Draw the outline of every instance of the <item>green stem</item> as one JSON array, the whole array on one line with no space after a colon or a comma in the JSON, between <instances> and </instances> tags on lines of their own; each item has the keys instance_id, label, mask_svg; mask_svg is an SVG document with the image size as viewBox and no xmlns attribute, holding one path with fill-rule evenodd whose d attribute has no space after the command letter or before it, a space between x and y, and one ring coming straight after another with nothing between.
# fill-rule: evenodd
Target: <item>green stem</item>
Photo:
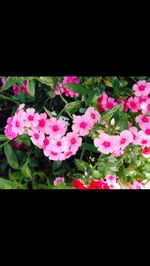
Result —
<instances>
[{"instance_id":1,"label":"green stem","mask_svg":"<svg viewBox=\"0 0 150 266\"><path fill-rule=\"evenodd\" d=\"M7 141L0 145L0 149L1 148L6 144L10 142L10 140Z\"/></svg>"},{"instance_id":2,"label":"green stem","mask_svg":"<svg viewBox=\"0 0 150 266\"><path fill-rule=\"evenodd\" d=\"M59 85L58 84L59 93L60 91L60 96L63 102L65 102L65 104L69 104L68 103L62 95L62 93L61 93Z\"/></svg>"}]
</instances>

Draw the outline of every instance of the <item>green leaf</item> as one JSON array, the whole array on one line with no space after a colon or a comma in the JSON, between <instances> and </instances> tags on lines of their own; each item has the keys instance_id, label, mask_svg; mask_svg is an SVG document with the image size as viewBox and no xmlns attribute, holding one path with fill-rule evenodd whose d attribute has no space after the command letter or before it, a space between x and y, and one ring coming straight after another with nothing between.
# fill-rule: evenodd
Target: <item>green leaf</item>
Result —
<instances>
[{"instance_id":1,"label":"green leaf","mask_svg":"<svg viewBox=\"0 0 150 266\"><path fill-rule=\"evenodd\" d=\"M85 171L89 170L90 168L89 164L88 163L84 161L79 159L75 159L75 164L78 169L79 170L84 172Z\"/></svg>"},{"instance_id":2,"label":"green leaf","mask_svg":"<svg viewBox=\"0 0 150 266\"><path fill-rule=\"evenodd\" d=\"M9 139L3 134L1 134L0 137L0 141L5 141Z\"/></svg>"},{"instance_id":3,"label":"green leaf","mask_svg":"<svg viewBox=\"0 0 150 266\"><path fill-rule=\"evenodd\" d=\"M55 186L54 185L53 189L75 189L73 187L69 186L68 186L65 184L61 182L60 182Z\"/></svg>"},{"instance_id":4,"label":"green leaf","mask_svg":"<svg viewBox=\"0 0 150 266\"><path fill-rule=\"evenodd\" d=\"M37 80L44 84L49 85L47 86L53 87L54 83L54 78L52 77L36 77Z\"/></svg>"},{"instance_id":5,"label":"green leaf","mask_svg":"<svg viewBox=\"0 0 150 266\"><path fill-rule=\"evenodd\" d=\"M18 105L20 105L20 103L16 101L11 98L7 97L8 96L2 95L0 93L0 99L10 101Z\"/></svg>"},{"instance_id":6,"label":"green leaf","mask_svg":"<svg viewBox=\"0 0 150 266\"><path fill-rule=\"evenodd\" d=\"M50 111L45 107L43 107L45 111L49 117L52 117L52 115Z\"/></svg>"},{"instance_id":7,"label":"green leaf","mask_svg":"<svg viewBox=\"0 0 150 266\"><path fill-rule=\"evenodd\" d=\"M31 143L30 138L28 135L23 135L16 138L16 140L17 142L26 144L27 145L30 147L31 147Z\"/></svg>"},{"instance_id":8,"label":"green leaf","mask_svg":"<svg viewBox=\"0 0 150 266\"><path fill-rule=\"evenodd\" d=\"M79 110L81 103L81 101L74 101L76 102L71 102L67 104L66 105L64 111L71 113L74 113Z\"/></svg>"},{"instance_id":9,"label":"green leaf","mask_svg":"<svg viewBox=\"0 0 150 266\"><path fill-rule=\"evenodd\" d=\"M4 146L4 150L7 160L8 164L14 169L19 169L18 159L17 158L10 144L8 143Z\"/></svg>"},{"instance_id":10,"label":"green leaf","mask_svg":"<svg viewBox=\"0 0 150 266\"><path fill-rule=\"evenodd\" d=\"M74 83L68 83L64 84L65 86L65 87L74 92L77 93L85 95L87 95L90 89L91 88L83 87L82 85Z\"/></svg>"},{"instance_id":11,"label":"green leaf","mask_svg":"<svg viewBox=\"0 0 150 266\"><path fill-rule=\"evenodd\" d=\"M81 147L82 150L87 150L92 152L99 153L97 149L93 144L83 143Z\"/></svg>"},{"instance_id":12,"label":"green leaf","mask_svg":"<svg viewBox=\"0 0 150 266\"><path fill-rule=\"evenodd\" d=\"M25 162L21 169L21 173L25 176L24 177L28 178L32 180L32 177L31 170L28 165L28 162Z\"/></svg>"},{"instance_id":13,"label":"green leaf","mask_svg":"<svg viewBox=\"0 0 150 266\"><path fill-rule=\"evenodd\" d=\"M53 172L54 172L59 169L62 163L62 161L54 161L53 164Z\"/></svg>"},{"instance_id":14,"label":"green leaf","mask_svg":"<svg viewBox=\"0 0 150 266\"><path fill-rule=\"evenodd\" d=\"M0 178L0 189L15 189L16 188L15 184L11 181L3 178Z\"/></svg>"},{"instance_id":15,"label":"green leaf","mask_svg":"<svg viewBox=\"0 0 150 266\"><path fill-rule=\"evenodd\" d=\"M34 97L35 93L35 85L36 85L34 80L28 80L27 83L27 90L29 94L33 97Z\"/></svg>"},{"instance_id":16,"label":"green leaf","mask_svg":"<svg viewBox=\"0 0 150 266\"><path fill-rule=\"evenodd\" d=\"M20 77L8 77L6 81L4 87L3 85L4 90L6 90L12 86L13 85L19 82L19 81L23 81L24 80Z\"/></svg>"},{"instance_id":17,"label":"green leaf","mask_svg":"<svg viewBox=\"0 0 150 266\"><path fill-rule=\"evenodd\" d=\"M112 84L113 86L113 88L116 94L118 95L120 87L120 83L118 79L116 78L115 77Z\"/></svg>"}]
</instances>

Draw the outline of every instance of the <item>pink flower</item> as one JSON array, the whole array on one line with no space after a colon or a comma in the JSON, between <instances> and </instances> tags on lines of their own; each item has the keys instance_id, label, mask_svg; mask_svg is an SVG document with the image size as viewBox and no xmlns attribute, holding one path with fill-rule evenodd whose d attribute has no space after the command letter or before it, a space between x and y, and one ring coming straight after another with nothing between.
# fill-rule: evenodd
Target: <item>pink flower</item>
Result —
<instances>
[{"instance_id":1,"label":"pink flower","mask_svg":"<svg viewBox=\"0 0 150 266\"><path fill-rule=\"evenodd\" d=\"M45 134L49 134L49 130L50 122L48 118L47 120L47 114L45 113L40 113L42 114L37 114L35 118L35 122L36 121L38 120L38 124L35 128L35 129L40 131L40 132L44 134L45 132Z\"/></svg>"},{"instance_id":2,"label":"pink flower","mask_svg":"<svg viewBox=\"0 0 150 266\"><path fill-rule=\"evenodd\" d=\"M92 127L96 122L100 121L100 117L101 117L99 113L93 108L95 107L90 107L86 110L85 115L89 120L89 121L91 124Z\"/></svg>"},{"instance_id":3,"label":"pink flower","mask_svg":"<svg viewBox=\"0 0 150 266\"><path fill-rule=\"evenodd\" d=\"M94 144L98 149L101 153L108 154L113 152L114 150L115 140L117 140L113 137L115 136L111 136L105 133L103 133L98 137L100 138L95 138L94 140Z\"/></svg>"},{"instance_id":4,"label":"pink flower","mask_svg":"<svg viewBox=\"0 0 150 266\"><path fill-rule=\"evenodd\" d=\"M33 144L40 148L41 148L41 147L43 144L44 138L45 140L45 135L37 130L29 130L28 133Z\"/></svg>"},{"instance_id":5,"label":"pink flower","mask_svg":"<svg viewBox=\"0 0 150 266\"><path fill-rule=\"evenodd\" d=\"M64 120L60 118L58 120L55 118L50 118L49 121L49 131L48 131L51 136L52 137L56 137L56 135L58 135L63 136L66 132L66 124Z\"/></svg>"},{"instance_id":6,"label":"pink flower","mask_svg":"<svg viewBox=\"0 0 150 266\"><path fill-rule=\"evenodd\" d=\"M136 97L132 98L134 97L130 97L128 100L128 105L129 109L133 112L138 112L138 111L140 108L140 106L138 98Z\"/></svg>"},{"instance_id":7,"label":"pink flower","mask_svg":"<svg viewBox=\"0 0 150 266\"><path fill-rule=\"evenodd\" d=\"M120 148L123 149L129 145L129 144L133 142L133 137L132 133L128 130L125 130L121 132L120 135Z\"/></svg>"},{"instance_id":8,"label":"pink flower","mask_svg":"<svg viewBox=\"0 0 150 266\"><path fill-rule=\"evenodd\" d=\"M14 94L18 94L19 93L19 89L17 85L15 83L13 86L13 90Z\"/></svg>"},{"instance_id":9,"label":"pink flower","mask_svg":"<svg viewBox=\"0 0 150 266\"><path fill-rule=\"evenodd\" d=\"M70 150L64 153L64 159L67 159L73 155L73 152Z\"/></svg>"},{"instance_id":10,"label":"pink flower","mask_svg":"<svg viewBox=\"0 0 150 266\"><path fill-rule=\"evenodd\" d=\"M78 97L79 95L79 94L74 92L70 90L65 87L65 84L70 83L77 83L78 85L79 81L78 78L73 76L69 76L71 77L64 77L64 79L62 83L62 88L61 86L62 93L63 91L68 98L69 96L72 97Z\"/></svg>"},{"instance_id":11,"label":"pink flower","mask_svg":"<svg viewBox=\"0 0 150 266\"><path fill-rule=\"evenodd\" d=\"M145 189L150 189L150 181L148 181L144 186Z\"/></svg>"},{"instance_id":12,"label":"pink flower","mask_svg":"<svg viewBox=\"0 0 150 266\"><path fill-rule=\"evenodd\" d=\"M13 116L12 126L12 130L15 134L19 135L23 135L25 133L24 122L23 118L18 114L15 114L14 118Z\"/></svg>"},{"instance_id":13,"label":"pink flower","mask_svg":"<svg viewBox=\"0 0 150 266\"><path fill-rule=\"evenodd\" d=\"M135 127L130 127L129 130L132 134L133 138L133 144L138 144L136 142L138 139L138 129Z\"/></svg>"},{"instance_id":14,"label":"pink flower","mask_svg":"<svg viewBox=\"0 0 150 266\"><path fill-rule=\"evenodd\" d=\"M68 142L65 136L64 137L60 138L62 137L58 137L54 139L52 138L49 143L51 144L47 145L46 149L50 149L58 153L65 152L68 150Z\"/></svg>"},{"instance_id":15,"label":"pink flower","mask_svg":"<svg viewBox=\"0 0 150 266\"><path fill-rule=\"evenodd\" d=\"M142 113L145 115L150 112L150 98L149 98L144 102L142 102L140 108L141 106Z\"/></svg>"},{"instance_id":16,"label":"pink flower","mask_svg":"<svg viewBox=\"0 0 150 266\"><path fill-rule=\"evenodd\" d=\"M1 81L4 87L5 84L5 77L3 76L1 77Z\"/></svg>"},{"instance_id":17,"label":"pink flower","mask_svg":"<svg viewBox=\"0 0 150 266\"><path fill-rule=\"evenodd\" d=\"M97 99L98 108L100 111L104 111L104 109L102 105L104 104L102 103L105 103L107 101L108 97L106 93L104 91L101 96Z\"/></svg>"},{"instance_id":18,"label":"pink flower","mask_svg":"<svg viewBox=\"0 0 150 266\"><path fill-rule=\"evenodd\" d=\"M23 92L26 94L28 94L28 92L26 88L27 82L28 81L24 81L22 85L20 86L19 86L15 84L13 86L13 90L14 94L17 94L22 91Z\"/></svg>"},{"instance_id":19,"label":"pink flower","mask_svg":"<svg viewBox=\"0 0 150 266\"><path fill-rule=\"evenodd\" d=\"M82 143L82 138L78 136L79 135L73 132L69 132L71 133L67 133L66 138L68 142L69 147L72 152L72 154L75 154L81 145Z\"/></svg>"},{"instance_id":20,"label":"pink flower","mask_svg":"<svg viewBox=\"0 0 150 266\"><path fill-rule=\"evenodd\" d=\"M145 135L144 131L140 130L138 133L138 138L135 142L135 144L140 145L144 147L146 146L150 146L150 140L146 134Z\"/></svg>"},{"instance_id":21,"label":"pink flower","mask_svg":"<svg viewBox=\"0 0 150 266\"><path fill-rule=\"evenodd\" d=\"M117 105L117 104L113 98L109 97L107 100L103 100L102 105L103 110L107 111L108 110L112 108L116 105Z\"/></svg>"},{"instance_id":22,"label":"pink flower","mask_svg":"<svg viewBox=\"0 0 150 266\"><path fill-rule=\"evenodd\" d=\"M60 92L57 86L55 89L55 93L56 95L60 95Z\"/></svg>"},{"instance_id":23,"label":"pink flower","mask_svg":"<svg viewBox=\"0 0 150 266\"><path fill-rule=\"evenodd\" d=\"M64 160L64 154L62 153L58 153L54 151L50 151L49 158L49 160L60 161Z\"/></svg>"},{"instance_id":24,"label":"pink flower","mask_svg":"<svg viewBox=\"0 0 150 266\"><path fill-rule=\"evenodd\" d=\"M30 127L34 126L32 127L37 127L39 123L39 114L35 113L35 109L33 108L28 108L26 111L25 125L26 127Z\"/></svg>"},{"instance_id":25,"label":"pink flower","mask_svg":"<svg viewBox=\"0 0 150 266\"><path fill-rule=\"evenodd\" d=\"M106 182L108 185L110 189L120 189L120 186L117 181L117 177L114 175L107 175L105 176Z\"/></svg>"},{"instance_id":26,"label":"pink flower","mask_svg":"<svg viewBox=\"0 0 150 266\"><path fill-rule=\"evenodd\" d=\"M140 115L136 117L135 120L135 121L139 124L140 128L144 129L142 128L147 128L150 124L150 117L142 115Z\"/></svg>"},{"instance_id":27,"label":"pink flower","mask_svg":"<svg viewBox=\"0 0 150 266\"><path fill-rule=\"evenodd\" d=\"M149 127L143 129L144 134L149 138L150 138L150 124Z\"/></svg>"},{"instance_id":28,"label":"pink flower","mask_svg":"<svg viewBox=\"0 0 150 266\"><path fill-rule=\"evenodd\" d=\"M54 186L58 185L60 182L64 184L65 184L65 182L64 178L60 177L57 177L54 181Z\"/></svg>"},{"instance_id":29,"label":"pink flower","mask_svg":"<svg viewBox=\"0 0 150 266\"><path fill-rule=\"evenodd\" d=\"M138 97L143 96L148 96L150 92L150 83L145 81L146 80L141 80L143 81L138 81L137 83L133 85L133 90L135 91L135 95Z\"/></svg>"},{"instance_id":30,"label":"pink flower","mask_svg":"<svg viewBox=\"0 0 150 266\"><path fill-rule=\"evenodd\" d=\"M78 97L79 95L79 94L72 91L66 88L65 85L66 84L71 82L72 83L79 83L79 79L78 81L77 77L64 77L64 78L61 84L60 85L60 91L59 90L57 86L55 89L55 93L56 95L60 95L60 93L61 90L61 93L63 93L68 97Z\"/></svg>"},{"instance_id":31,"label":"pink flower","mask_svg":"<svg viewBox=\"0 0 150 266\"><path fill-rule=\"evenodd\" d=\"M88 135L91 128L91 122L90 124L89 120L86 115L78 116L74 115L73 118L73 123L72 128L73 132L81 134L79 135L82 136Z\"/></svg>"},{"instance_id":32,"label":"pink flower","mask_svg":"<svg viewBox=\"0 0 150 266\"><path fill-rule=\"evenodd\" d=\"M129 184L128 187L130 189L143 189L144 187L139 180L135 180L133 184Z\"/></svg>"},{"instance_id":33,"label":"pink flower","mask_svg":"<svg viewBox=\"0 0 150 266\"><path fill-rule=\"evenodd\" d=\"M5 128L4 132L7 138L11 140L17 137L17 134L12 131L12 125L8 124L5 126Z\"/></svg>"}]
</instances>

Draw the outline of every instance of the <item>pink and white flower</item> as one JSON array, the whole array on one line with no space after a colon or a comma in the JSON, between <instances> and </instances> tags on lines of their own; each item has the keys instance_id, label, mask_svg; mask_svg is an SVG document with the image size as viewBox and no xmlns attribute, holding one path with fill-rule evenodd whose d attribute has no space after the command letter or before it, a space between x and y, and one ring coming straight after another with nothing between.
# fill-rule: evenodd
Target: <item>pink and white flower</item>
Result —
<instances>
[{"instance_id":1,"label":"pink and white flower","mask_svg":"<svg viewBox=\"0 0 150 266\"><path fill-rule=\"evenodd\" d=\"M141 129L148 128L146 127L150 126L150 117L142 115L140 115L136 117L135 120L138 124Z\"/></svg>"},{"instance_id":2,"label":"pink and white flower","mask_svg":"<svg viewBox=\"0 0 150 266\"><path fill-rule=\"evenodd\" d=\"M133 184L129 184L128 187L130 189L143 189L144 187L142 184L139 180L135 180Z\"/></svg>"},{"instance_id":3,"label":"pink and white flower","mask_svg":"<svg viewBox=\"0 0 150 266\"><path fill-rule=\"evenodd\" d=\"M73 154L75 154L81 145L82 143L82 138L80 137L79 136L77 133L71 132L69 133L67 133L66 138L68 142L69 149L71 150Z\"/></svg>"},{"instance_id":4,"label":"pink and white flower","mask_svg":"<svg viewBox=\"0 0 150 266\"><path fill-rule=\"evenodd\" d=\"M100 121L100 117L101 117L98 111L95 110L94 107L90 107L86 110L85 115L89 120L89 121L91 124L92 127L96 122Z\"/></svg>"},{"instance_id":5,"label":"pink and white flower","mask_svg":"<svg viewBox=\"0 0 150 266\"><path fill-rule=\"evenodd\" d=\"M35 117L35 122L38 121L38 123L36 127L35 125L35 129L39 131L44 134L49 134L49 129L50 123L48 118L47 120L47 114L45 113L40 113L42 114L37 114Z\"/></svg>"},{"instance_id":6,"label":"pink and white flower","mask_svg":"<svg viewBox=\"0 0 150 266\"><path fill-rule=\"evenodd\" d=\"M129 144L133 142L133 137L132 133L128 130L125 130L121 132L120 135L120 148L123 149L129 145Z\"/></svg>"},{"instance_id":7,"label":"pink and white flower","mask_svg":"<svg viewBox=\"0 0 150 266\"><path fill-rule=\"evenodd\" d=\"M23 118L19 115L20 113L17 115L16 113L14 117L13 116L12 126L12 130L15 134L19 135L23 135L25 133L24 122Z\"/></svg>"},{"instance_id":8,"label":"pink and white flower","mask_svg":"<svg viewBox=\"0 0 150 266\"><path fill-rule=\"evenodd\" d=\"M128 100L128 105L129 109L133 112L138 112L139 108L140 110L140 106L139 99L136 97L132 98L134 97L130 97Z\"/></svg>"},{"instance_id":9,"label":"pink and white flower","mask_svg":"<svg viewBox=\"0 0 150 266\"><path fill-rule=\"evenodd\" d=\"M37 130L33 129L35 130L29 130L28 133L33 144L40 148L42 147L44 139L45 139L45 135Z\"/></svg>"},{"instance_id":10,"label":"pink and white flower","mask_svg":"<svg viewBox=\"0 0 150 266\"><path fill-rule=\"evenodd\" d=\"M63 136L66 132L67 129L66 124L64 120L60 118L58 119L54 118L50 118L49 121L49 131L48 131L51 137L55 137L59 135L59 136Z\"/></svg>"},{"instance_id":11,"label":"pink and white flower","mask_svg":"<svg viewBox=\"0 0 150 266\"><path fill-rule=\"evenodd\" d=\"M101 153L108 154L113 152L114 150L115 140L114 136L111 136L105 133L102 133L99 137L94 139L94 144Z\"/></svg>"},{"instance_id":12,"label":"pink and white flower","mask_svg":"<svg viewBox=\"0 0 150 266\"><path fill-rule=\"evenodd\" d=\"M140 106L143 114L145 115L150 112L150 98L148 98L145 102L141 103L141 106Z\"/></svg>"},{"instance_id":13,"label":"pink and white flower","mask_svg":"<svg viewBox=\"0 0 150 266\"><path fill-rule=\"evenodd\" d=\"M60 182L64 184L65 184L65 182L64 178L60 177L56 177L58 178L55 178L54 182L54 186L57 186Z\"/></svg>"},{"instance_id":14,"label":"pink and white flower","mask_svg":"<svg viewBox=\"0 0 150 266\"><path fill-rule=\"evenodd\" d=\"M35 109L33 108L28 108L26 111L25 125L26 127L30 127L34 126L32 127L37 127L39 123L39 114L35 113Z\"/></svg>"},{"instance_id":15,"label":"pink and white flower","mask_svg":"<svg viewBox=\"0 0 150 266\"><path fill-rule=\"evenodd\" d=\"M78 133L79 133L80 136L83 136L88 135L91 128L91 123L90 123L88 118L85 115L79 116L74 115L73 118L73 123L72 128L73 132Z\"/></svg>"},{"instance_id":16,"label":"pink and white flower","mask_svg":"<svg viewBox=\"0 0 150 266\"><path fill-rule=\"evenodd\" d=\"M150 83L145 81L146 80L142 80L140 81L139 81L135 84L134 84L132 88L133 88L134 91L136 96L138 97L143 96L148 96L150 93Z\"/></svg>"}]
</instances>

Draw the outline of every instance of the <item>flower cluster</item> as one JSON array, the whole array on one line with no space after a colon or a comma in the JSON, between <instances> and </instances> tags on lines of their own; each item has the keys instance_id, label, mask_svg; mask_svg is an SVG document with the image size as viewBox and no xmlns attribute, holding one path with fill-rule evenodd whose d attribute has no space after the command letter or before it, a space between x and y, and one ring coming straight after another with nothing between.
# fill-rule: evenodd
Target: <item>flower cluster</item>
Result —
<instances>
[{"instance_id":1,"label":"flower cluster","mask_svg":"<svg viewBox=\"0 0 150 266\"><path fill-rule=\"evenodd\" d=\"M79 95L78 93L74 93L74 92L70 90L65 87L65 84L70 83L77 83L78 85L79 81L77 78L78 77L71 76L73 77L69 76L71 77L64 77L64 78L61 84L60 85L60 91L59 89L57 86L55 89L55 93L56 95L60 95L60 92L63 94L65 94L65 96L70 97L78 97Z\"/></svg>"},{"instance_id":2,"label":"flower cluster","mask_svg":"<svg viewBox=\"0 0 150 266\"><path fill-rule=\"evenodd\" d=\"M109 98L104 91L97 101L99 110L103 111L107 111L109 109L113 107L118 103L124 103L123 111L127 111L129 107L131 112L136 113L140 111L142 112L135 117L135 121L138 125L138 127L133 127L131 123L128 121L129 130L125 130L120 133L120 135L109 135L102 131L100 133L99 137L94 139L94 144L98 149L102 153L107 154L111 153L114 156L119 156L123 154L125 149L128 145L132 143L132 144L142 146L143 150L142 149L142 154L150 155L149 146L150 148L150 117L147 115L150 111L150 98L148 97L150 93L150 83L143 81L139 81L138 83L133 85L133 90L135 94L135 97L131 97L128 99L119 99L116 103L113 98Z\"/></svg>"},{"instance_id":3,"label":"flower cluster","mask_svg":"<svg viewBox=\"0 0 150 266\"><path fill-rule=\"evenodd\" d=\"M61 161L66 159L73 155L75 155L82 143L82 138L79 136L84 136L88 134L90 129L92 129L93 125L100 119L100 114L91 107L87 109L87 110L83 116L74 116L72 128L73 131L66 133L67 129L67 123L61 118L58 119L54 117L48 119L46 113L36 113L34 108L28 108L25 112L24 109L25 104L21 104L13 117L9 117L7 120L7 124L5 128L5 134L8 139L12 140L18 136L25 134L29 134L31 142L39 148L43 149L44 155L51 160L59 160Z\"/></svg>"},{"instance_id":4,"label":"flower cluster","mask_svg":"<svg viewBox=\"0 0 150 266\"><path fill-rule=\"evenodd\" d=\"M116 105L124 102L123 111L127 112L128 108L131 112L135 113L139 111L140 110L142 110L143 115L144 114L148 111L150 111L150 100L148 97L148 96L150 93L150 83L143 80L144 81L140 81L133 85L133 89L135 96L128 99L124 98L120 99L119 98L116 102L114 98L110 97L109 98L105 91L102 94L97 100L98 108L101 111L106 111L112 108ZM143 105L141 104L144 103Z\"/></svg>"}]
</instances>

